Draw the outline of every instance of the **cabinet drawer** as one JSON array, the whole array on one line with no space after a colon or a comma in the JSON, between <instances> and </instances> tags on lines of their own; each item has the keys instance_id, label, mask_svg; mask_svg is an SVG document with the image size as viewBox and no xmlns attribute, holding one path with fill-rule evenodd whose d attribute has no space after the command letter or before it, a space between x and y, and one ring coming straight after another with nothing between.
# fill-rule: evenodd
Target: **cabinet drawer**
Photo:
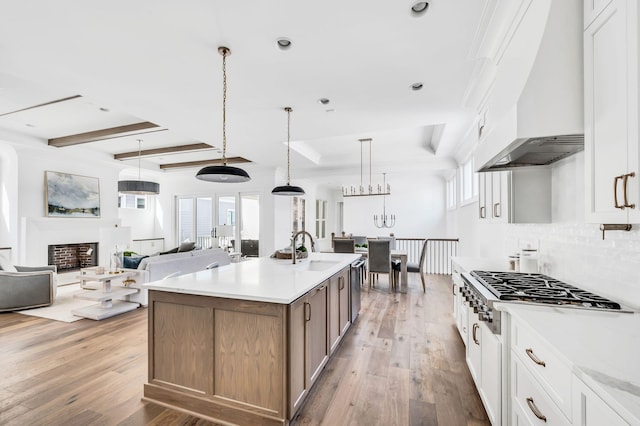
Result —
<instances>
[{"instance_id":1,"label":"cabinet drawer","mask_svg":"<svg viewBox=\"0 0 640 426\"><path fill-rule=\"evenodd\" d=\"M513 356L511 362L511 386L513 394L512 397L512 425L571 425L570 421L563 413L545 391L540 383L536 381L532 375L517 356Z\"/></svg>"},{"instance_id":2,"label":"cabinet drawer","mask_svg":"<svg viewBox=\"0 0 640 426\"><path fill-rule=\"evenodd\" d=\"M511 327L511 347L513 352L534 377L540 382L547 392L568 418L571 416L571 367L561 358L557 354L547 342L536 333L517 321L513 321Z\"/></svg>"}]
</instances>

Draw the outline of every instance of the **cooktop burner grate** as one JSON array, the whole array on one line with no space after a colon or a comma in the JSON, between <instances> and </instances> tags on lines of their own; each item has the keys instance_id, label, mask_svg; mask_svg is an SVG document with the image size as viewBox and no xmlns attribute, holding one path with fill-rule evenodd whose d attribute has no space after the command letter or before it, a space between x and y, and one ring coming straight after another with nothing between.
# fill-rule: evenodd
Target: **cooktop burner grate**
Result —
<instances>
[{"instance_id":1,"label":"cooktop burner grate","mask_svg":"<svg viewBox=\"0 0 640 426\"><path fill-rule=\"evenodd\" d=\"M526 301L551 304L563 305L567 304L576 305L592 308L621 309L619 304L603 297L542 274L526 273L479 271L472 271L472 275L493 294L501 300L510 301Z\"/></svg>"}]
</instances>

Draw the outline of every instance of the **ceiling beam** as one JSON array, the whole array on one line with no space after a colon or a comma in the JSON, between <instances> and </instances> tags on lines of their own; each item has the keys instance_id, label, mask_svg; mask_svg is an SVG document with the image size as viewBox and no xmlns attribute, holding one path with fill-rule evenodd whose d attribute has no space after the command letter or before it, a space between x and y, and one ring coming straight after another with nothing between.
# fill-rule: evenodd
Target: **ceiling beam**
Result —
<instances>
[{"instance_id":1,"label":"ceiling beam","mask_svg":"<svg viewBox=\"0 0 640 426\"><path fill-rule=\"evenodd\" d=\"M58 103L74 99L79 98L82 96L80 95L75 95L68 97L51 101L36 105L4 113L0 114L0 117L12 114L29 110Z\"/></svg>"},{"instance_id":2,"label":"ceiling beam","mask_svg":"<svg viewBox=\"0 0 640 426\"><path fill-rule=\"evenodd\" d=\"M149 131L145 132L143 131L146 130L159 128L160 126L150 122L142 122L120 126L83 133L50 139L48 141L48 146L63 147L81 144L103 140L126 136L130 136L143 133L150 133ZM167 129L155 130L158 131L164 131Z\"/></svg>"},{"instance_id":3,"label":"ceiling beam","mask_svg":"<svg viewBox=\"0 0 640 426\"><path fill-rule=\"evenodd\" d=\"M170 169L181 168L196 167L214 165L218 165L223 163L221 158L219 159L202 160L196 161L176 163L161 164L159 169ZM227 164L242 163L247 163L252 162L242 157L227 157Z\"/></svg>"},{"instance_id":4,"label":"ceiling beam","mask_svg":"<svg viewBox=\"0 0 640 426\"><path fill-rule=\"evenodd\" d=\"M139 156L143 157L148 156L160 155L174 153L179 153L189 151L201 150L214 149L214 147L208 144L204 143L198 143L194 144L189 144L185 145L168 147L144 150L124 153L114 154L114 160L122 160L130 158L136 158Z\"/></svg>"}]
</instances>

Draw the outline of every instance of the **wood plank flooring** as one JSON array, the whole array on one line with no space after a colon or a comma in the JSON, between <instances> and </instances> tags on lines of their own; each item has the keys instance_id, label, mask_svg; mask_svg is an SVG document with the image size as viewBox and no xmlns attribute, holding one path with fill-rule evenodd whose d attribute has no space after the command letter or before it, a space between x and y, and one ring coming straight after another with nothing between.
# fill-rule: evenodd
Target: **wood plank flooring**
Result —
<instances>
[{"instance_id":1,"label":"wood plank flooring","mask_svg":"<svg viewBox=\"0 0 640 426\"><path fill-rule=\"evenodd\" d=\"M489 425L487 417L464 360L464 347L453 323L450 276L429 275L426 294L422 292L419 275L409 274L409 290L406 295L388 294L383 276L376 290L363 289L361 315L349 332L292 424L304 425ZM187 425L210 426L214 423L141 401L142 390L147 374L147 318L145 309L138 310L98 322L89 320L66 323L12 313L0 313L0 425Z\"/></svg>"}]
</instances>

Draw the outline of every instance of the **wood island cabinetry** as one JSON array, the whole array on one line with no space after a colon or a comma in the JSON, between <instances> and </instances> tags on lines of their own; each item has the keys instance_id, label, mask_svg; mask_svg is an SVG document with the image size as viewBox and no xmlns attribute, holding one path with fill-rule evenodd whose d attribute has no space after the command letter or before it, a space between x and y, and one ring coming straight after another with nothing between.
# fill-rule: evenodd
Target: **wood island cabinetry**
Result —
<instances>
[{"instance_id":1,"label":"wood island cabinetry","mask_svg":"<svg viewBox=\"0 0 640 426\"><path fill-rule=\"evenodd\" d=\"M149 294L149 381L144 390L145 400L225 424L286 425L303 403L309 390L321 373L330 355L350 325L348 304L350 288L347 281L351 269L347 266L338 273L323 281L289 304L151 290Z\"/></svg>"}]
</instances>

